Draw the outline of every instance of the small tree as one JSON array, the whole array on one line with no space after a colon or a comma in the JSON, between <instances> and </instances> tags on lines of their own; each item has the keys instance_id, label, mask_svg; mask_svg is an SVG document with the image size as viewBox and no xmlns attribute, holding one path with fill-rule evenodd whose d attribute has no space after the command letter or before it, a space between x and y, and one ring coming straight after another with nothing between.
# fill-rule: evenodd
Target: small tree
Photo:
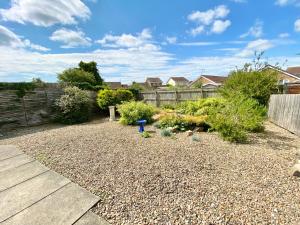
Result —
<instances>
[{"instance_id":1,"label":"small tree","mask_svg":"<svg viewBox=\"0 0 300 225\"><path fill-rule=\"evenodd\" d=\"M73 83L87 83L91 85L96 85L96 80L93 75L93 74L77 68L71 68L73 69L68 69L63 71L62 73L58 74L58 78L60 82Z\"/></svg>"},{"instance_id":2,"label":"small tree","mask_svg":"<svg viewBox=\"0 0 300 225\"><path fill-rule=\"evenodd\" d=\"M241 95L247 98L251 98L257 100L259 104L263 105L267 105L271 94L278 92L278 71L274 70L265 69L265 66L269 63L265 62L261 63L261 58L264 53L255 54L256 58L250 63L245 64L243 68L235 71L231 72L223 87L219 90L224 97L228 98L236 96Z\"/></svg>"},{"instance_id":3,"label":"small tree","mask_svg":"<svg viewBox=\"0 0 300 225\"><path fill-rule=\"evenodd\" d=\"M97 63L93 61L87 63L82 61L79 64L79 69L84 70L82 71L88 72L92 74L93 74L94 77L97 84L97 85L101 85L103 84L103 80L100 75L97 67Z\"/></svg>"}]
</instances>

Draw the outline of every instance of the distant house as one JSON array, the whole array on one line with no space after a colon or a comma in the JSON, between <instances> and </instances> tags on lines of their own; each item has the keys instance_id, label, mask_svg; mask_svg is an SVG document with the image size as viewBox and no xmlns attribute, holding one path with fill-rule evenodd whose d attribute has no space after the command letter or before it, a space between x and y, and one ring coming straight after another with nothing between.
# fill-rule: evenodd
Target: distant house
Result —
<instances>
[{"instance_id":1,"label":"distant house","mask_svg":"<svg viewBox=\"0 0 300 225\"><path fill-rule=\"evenodd\" d=\"M300 67L288 67L287 70L283 70L277 67L271 65L267 65L264 69L269 69L274 70L278 72L278 83L282 85L284 84L298 82L300 81Z\"/></svg>"},{"instance_id":2,"label":"distant house","mask_svg":"<svg viewBox=\"0 0 300 225\"><path fill-rule=\"evenodd\" d=\"M202 75L199 77L194 81L190 83L191 88L192 87L198 83L201 83L203 87L211 88L215 88L220 86L223 85L227 78L227 77L222 76L208 75Z\"/></svg>"},{"instance_id":3,"label":"distant house","mask_svg":"<svg viewBox=\"0 0 300 225\"><path fill-rule=\"evenodd\" d=\"M167 85L176 86L188 86L189 82L189 80L188 80L184 77L170 77L168 81L167 80Z\"/></svg>"},{"instance_id":4,"label":"distant house","mask_svg":"<svg viewBox=\"0 0 300 225\"><path fill-rule=\"evenodd\" d=\"M120 82L105 82L105 83L109 88L113 90L120 89L127 89L128 87L128 85L124 84L123 84Z\"/></svg>"},{"instance_id":5,"label":"distant house","mask_svg":"<svg viewBox=\"0 0 300 225\"><path fill-rule=\"evenodd\" d=\"M147 78L145 84L146 82L146 85L150 88L155 89L163 85L161 84L163 83L161 79L159 78Z\"/></svg>"}]
</instances>

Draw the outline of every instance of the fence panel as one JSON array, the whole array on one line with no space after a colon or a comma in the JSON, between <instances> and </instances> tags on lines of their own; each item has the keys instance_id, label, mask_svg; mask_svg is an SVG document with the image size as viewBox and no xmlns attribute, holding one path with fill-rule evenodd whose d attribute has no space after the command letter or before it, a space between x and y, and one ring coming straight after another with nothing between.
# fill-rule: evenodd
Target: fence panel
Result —
<instances>
[{"instance_id":1,"label":"fence panel","mask_svg":"<svg viewBox=\"0 0 300 225\"><path fill-rule=\"evenodd\" d=\"M285 94L281 95L272 95L270 100L268 114L270 121L300 136L300 95L298 94Z\"/></svg>"},{"instance_id":2,"label":"fence panel","mask_svg":"<svg viewBox=\"0 0 300 225\"><path fill-rule=\"evenodd\" d=\"M142 92L141 95L141 99L146 103L154 105L158 107L168 104L176 104L181 102L190 100L194 101L199 99L201 98L216 97L217 95L217 90L215 89L189 89L185 90L168 90L152 91Z\"/></svg>"}]
</instances>

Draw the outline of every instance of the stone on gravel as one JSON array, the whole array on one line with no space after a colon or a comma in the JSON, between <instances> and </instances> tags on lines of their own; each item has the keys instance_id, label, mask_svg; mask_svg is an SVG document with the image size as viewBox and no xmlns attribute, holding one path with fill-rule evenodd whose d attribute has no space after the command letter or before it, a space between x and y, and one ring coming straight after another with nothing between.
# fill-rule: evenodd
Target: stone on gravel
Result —
<instances>
[{"instance_id":1,"label":"stone on gravel","mask_svg":"<svg viewBox=\"0 0 300 225\"><path fill-rule=\"evenodd\" d=\"M189 130L187 131L186 132L187 137L188 136L192 136L193 135L193 131Z\"/></svg>"},{"instance_id":2,"label":"stone on gravel","mask_svg":"<svg viewBox=\"0 0 300 225\"><path fill-rule=\"evenodd\" d=\"M292 168L292 176L300 177L300 164L295 164Z\"/></svg>"}]
</instances>

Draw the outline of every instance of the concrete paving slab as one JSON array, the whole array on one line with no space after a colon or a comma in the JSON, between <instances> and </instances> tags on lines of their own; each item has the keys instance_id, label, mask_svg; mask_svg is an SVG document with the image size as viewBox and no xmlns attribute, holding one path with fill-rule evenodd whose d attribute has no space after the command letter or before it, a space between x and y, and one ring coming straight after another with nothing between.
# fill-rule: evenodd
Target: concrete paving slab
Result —
<instances>
[{"instance_id":1,"label":"concrete paving slab","mask_svg":"<svg viewBox=\"0 0 300 225\"><path fill-rule=\"evenodd\" d=\"M14 168L15 168L24 164L34 161L35 160L31 158L24 154L20 155L18 155L14 157L8 159L2 160L0 162L0 172Z\"/></svg>"},{"instance_id":2,"label":"concrete paving slab","mask_svg":"<svg viewBox=\"0 0 300 225\"><path fill-rule=\"evenodd\" d=\"M81 218L75 223L73 224L76 225L111 225L108 222L101 218L97 215L92 212L88 211L90 212L88 212Z\"/></svg>"},{"instance_id":3,"label":"concrete paving slab","mask_svg":"<svg viewBox=\"0 0 300 225\"><path fill-rule=\"evenodd\" d=\"M54 192L71 182L71 181L56 173L51 171L47 171L47 172L26 181L18 185L4 191L0 193L0 223L5 220L30 206ZM31 217L38 217L38 214L32 214ZM50 207L54 206L48 205ZM18 224L23 224L22 222Z\"/></svg>"},{"instance_id":4,"label":"concrete paving slab","mask_svg":"<svg viewBox=\"0 0 300 225\"><path fill-rule=\"evenodd\" d=\"M4 191L4 190L12 187L23 182L40 174L44 172L50 170L36 161L33 161L33 162L28 163L15 168L14 168L0 172L0 192Z\"/></svg>"},{"instance_id":5,"label":"concrete paving slab","mask_svg":"<svg viewBox=\"0 0 300 225\"><path fill-rule=\"evenodd\" d=\"M10 158L14 156L22 154L23 152L17 149L17 147L12 145L0 145L0 160L2 160Z\"/></svg>"},{"instance_id":6,"label":"concrete paving slab","mask_svg":"<svg viewBox=\"0 0 300 225\"><path fill-rule=\"evenodd\" d=\"M90 193L84 189L73 183L70 183L47 197L28 208L24 210L18 214L3 222L2 225L65 225L72 225L84 214L94 205L99 201L98 197Z\"/></svg>"}]
</instances>

